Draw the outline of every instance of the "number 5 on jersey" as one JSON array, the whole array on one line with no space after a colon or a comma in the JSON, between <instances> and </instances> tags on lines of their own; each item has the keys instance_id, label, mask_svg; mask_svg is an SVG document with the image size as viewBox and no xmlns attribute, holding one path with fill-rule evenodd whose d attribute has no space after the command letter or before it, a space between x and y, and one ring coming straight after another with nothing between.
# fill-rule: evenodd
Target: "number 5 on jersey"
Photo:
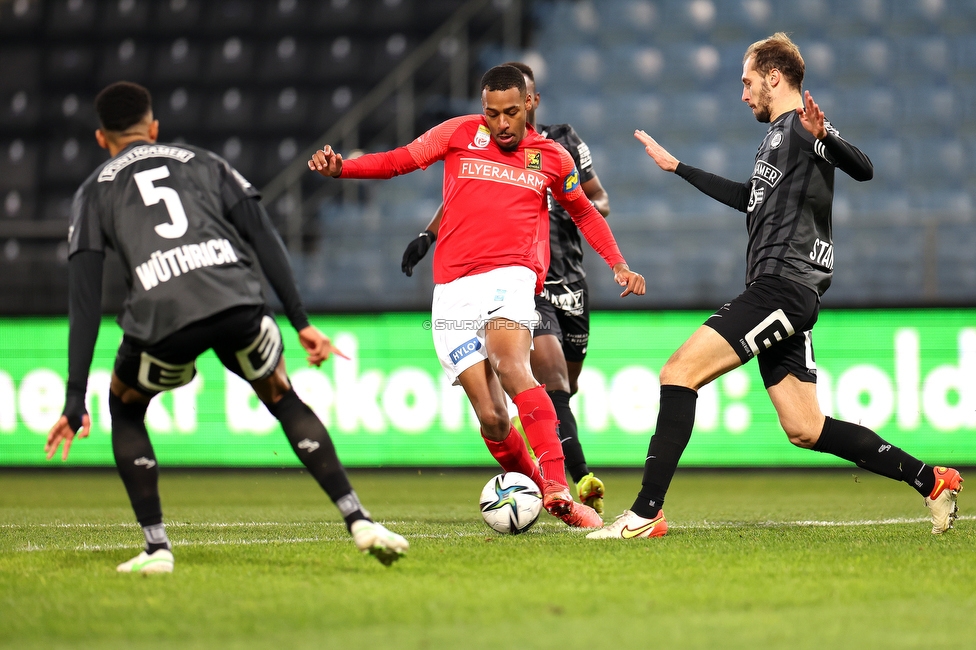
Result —
<instances>
[{"instance_id":1,"label":"number 5 on jersey","mask_svg":"<svg viewBox=\"0 0 976 650\"><path fill-rule=\"evenodd\" d=\"M134 179L146 206L151 206L163 201L168 212L171 222L160 224L155 227L157 234L166 239L177 239L186 233L188 226L186 214L178 193L174 189L167 187L156 187L153 182L170 176L169 170L165 165L160 167L139 172L132 175Z\"/></svg>"}]
</instances>

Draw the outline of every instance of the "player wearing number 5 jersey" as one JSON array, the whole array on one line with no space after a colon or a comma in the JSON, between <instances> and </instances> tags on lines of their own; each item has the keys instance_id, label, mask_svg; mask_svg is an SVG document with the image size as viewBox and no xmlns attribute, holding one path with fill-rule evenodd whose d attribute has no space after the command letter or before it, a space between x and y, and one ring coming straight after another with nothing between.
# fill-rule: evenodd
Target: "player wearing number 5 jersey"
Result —
<instances>
[{"instance_id":1,"label":"player wearing number 5 jersey","mask_svg":"<svg viewBox=\"0 0 976 650\"><path fill-rule=\"evenodd\" d=\"M221 158L203 149L182 144L157 144L158 124L153 118L149 91L135 84L120 82L105 88L95 100L101 126L95 137L112 156L85 181L74 196L69 234L69 372L64 413L49 433L45 451L50 460L63 442L62 460L67 458L75 433L86 438L91 424L85 405L89 370L101 318L101 291L104 251L113 248L122 262L129 291L119 321L124 333L111 378L110 404L113 456L146 540L145 552L118 567L119 572L172 572L174 563L163 521L158 488L158 466L144 421L149 402L157 393L186 385L195 377L195 358L212 347L225 367L249 382L283 429L298 456L338 507L358 547L388 565L409 548L406 540L372 521L351 487L325 427L295 393L285 372L281 334L264 301L255 261L260 263L312 363L318 366L336 351L328 338L309 324L283 247L253 187Z\"/></svg>"},{"instance_id":2,"label":"player wearing number 5 jersey","mask_svg":"<svg viewBox=\"0 0 976 650\"><path fill-rule=\"evenodd\" d=\"M668 360L661 372L658 420L645 461L642 487L631 509L605 528L587 536L596 539L630 539L662 536L668 531L662 505L679 460L692 434L699 388L757 356L761 376L785 432L793 445L842 458L877 474L908 483L922 496L931 513L934 535L951 529L957 510L956 497L963 480L956 469L930 466L891 444L866 427L824 416L818 403L812 331L819 315L820 297L830 284L833 266L831 211L835 167L861 182L873 178L873 167L867 156L839 136L808 92L801 94L805 65L798 49L783 32L749 46L743 58L743 98L759 122L771 125L758 149L751 179L741 184L683 164L643 131L634 133L649 155L662 170L676 173L704 193L745 213L749 237L745 291L710 317Z\"/></svg>"},{"instance_id":3,"label":"player wearing number 5 jersey","mask_svg":"<svg viewBox=\"0 0 976 650\"><path fill-rule=\"evenodd\" d=\"M432 319L435 350L448 378L462 386L479 419L482 436L493 456L505 470L529 475L542 488L545 509L573 527L599 527L603 522L593 509L573 501L565 478L564 457L556 431L557 415L550 397L532 375L529 355L536 318L534 295L541 292L549 260L549 221L547 190L564 206L589 242L610 266L619 285L626 287L620 296L645 293L644 278L628 268L603 217L585 197L573 159L563 147L539 135L526 120L531 105L522 71L504 64L488 71L481 80L483 114L457 117L440 124L402 148L345 161L327 145L313 155L308 167L326 176L348 178L390 178L444 161L443 213L434 260L434 291ZM509 420L504 394L511 396L540 467L535 466L522 439Z\"/></svg>"}]
</instances>

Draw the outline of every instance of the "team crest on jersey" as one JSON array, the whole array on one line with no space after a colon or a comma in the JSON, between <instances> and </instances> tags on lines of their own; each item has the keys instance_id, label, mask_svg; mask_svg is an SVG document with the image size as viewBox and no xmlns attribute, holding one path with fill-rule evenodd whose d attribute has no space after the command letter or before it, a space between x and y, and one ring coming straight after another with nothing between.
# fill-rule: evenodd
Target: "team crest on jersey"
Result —
<instances>
[{"instance_id":1,"label":"team crest on jersey","mask_svg":"<svg viewBox=\"0 0 976 650\"><path fill-rule=\"evenodd\" d=\"M531 170L541 170L542 166L542 152L537 149L525 149L525 168Z\"/></svg>"},{"instance_id":2,"label":"team crest on jersey","mask_svg":"<svg viewBox=\"0 0 976 650\"><path fill-rule=\"evenodd\" d=\"M568 194L578 188L580 184L578 170L574 167L570 174L565 177L563 184L564 193Z\"/></svg>"},{"instance_id":3,"label":"team crest on jersey","mask_svg":"<svg viewBox=\"0 0 976 650\"><path fill-rule=\"evenodd\" d=\"M783 140L783 132L778 130L772 134L769 143L769 148L772 149L779 147Z\"/></svg>"},{"instance_id":4,"label":"team crest on jersey","mask_svg":"<svg viewBox=\"0 0 976 650\"><path fill-rule=\"evenodd\" d=\"M474 146L480 148L486 148L490 141L490 131L486 126L480 125L475 135L473 142Z\"/></svg>"}]
</instances>

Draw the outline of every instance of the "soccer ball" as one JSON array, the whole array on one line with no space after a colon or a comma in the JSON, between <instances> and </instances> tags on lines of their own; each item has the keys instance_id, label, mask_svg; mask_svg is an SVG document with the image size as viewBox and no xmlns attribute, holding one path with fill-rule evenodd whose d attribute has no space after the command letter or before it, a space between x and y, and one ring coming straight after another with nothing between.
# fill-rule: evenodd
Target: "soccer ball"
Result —
<instances>
[{"instance_id":1,"label":"soccer ball","mask_svg":"<svg viewBox=\"0 0 976 650\"><path fill-rule=\"evenodd\" d=\"M488 481L481 493L480 504L482 515L487 525L499 533L516 535L526 531L538 520L542 507L542 496L538 486L528 477L518 472L508 472L497 475Z\"/></svg>"}]
</instances>

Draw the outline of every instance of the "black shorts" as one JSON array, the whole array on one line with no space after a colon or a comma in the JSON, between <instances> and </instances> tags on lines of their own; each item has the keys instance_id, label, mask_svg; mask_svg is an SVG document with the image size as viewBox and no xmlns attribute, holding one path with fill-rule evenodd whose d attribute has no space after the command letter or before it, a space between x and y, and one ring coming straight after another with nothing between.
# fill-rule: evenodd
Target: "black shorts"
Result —
<instances>
[{"instance_id":1,"label":"black shorts","mask_svg":"<svg viewBox=\"0 0 976 650\"><path fill-rule=\"evenodd\" d=\"M275 371L283 351L281 333L269 309L262 305L249 305L232 308L191 324L150 346L125 336L118 351L114 369L116 375L126 384L149 396L188 384L196 374L195 359L211 347L225 367L249 382L266 378Z\"/></svg>"},{"instance_id":2,"label":"black shorts","mask_svg":"<svg viewBox=\"0 0 976 650\"><path fill-rule=\"evenodd\" d=\"M533 336L554 335L559 339L567 361L582 362L585 358L588 344L590 307L588 297L588 289L585 278L571 283L546 284L542 294L535 296L536 308L540 316L539 326L533 331Z\"/></svg>"},{"instance_id":3,"label":"black shorts","mask_svg":"<svg viewBox=\"0 0 976 650\"><path fill-rule=\"evenodd\" d=\"M706 320L704 324L716 331L735 349L743 364L757 355L761 374L766 388L776 385L789 374L804 382L816 383L816 368L811 333L818 318L820 302L818 294L812 289L778 276L764 275L751 284L745 291Z\"/></svg>"}]
</instances>

